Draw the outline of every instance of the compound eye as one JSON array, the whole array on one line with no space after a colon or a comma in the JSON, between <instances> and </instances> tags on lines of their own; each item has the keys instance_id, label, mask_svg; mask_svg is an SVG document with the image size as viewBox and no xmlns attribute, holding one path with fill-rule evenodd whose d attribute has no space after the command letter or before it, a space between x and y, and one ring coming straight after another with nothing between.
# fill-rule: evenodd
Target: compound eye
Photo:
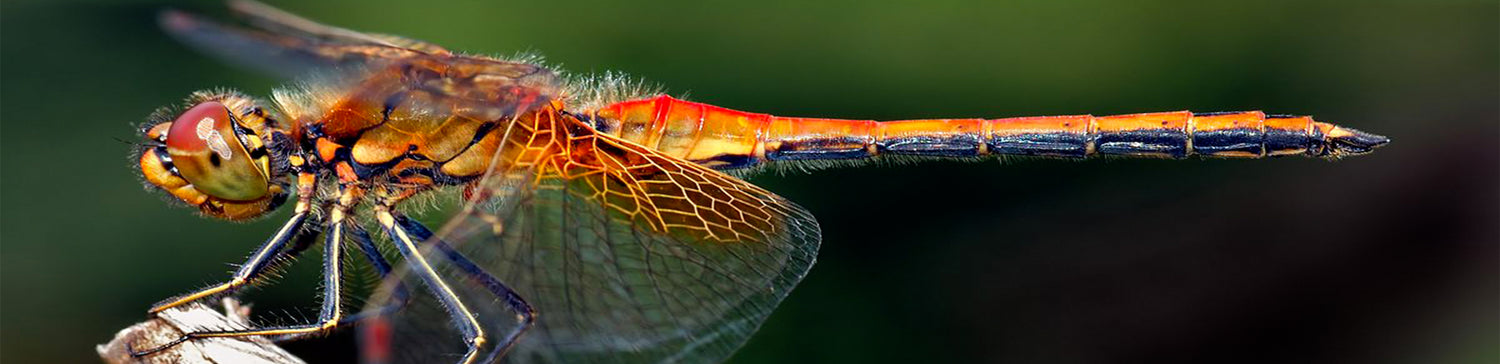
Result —
<instances>
[{"instance_id":1,"label":"compound eye","mask_svg":"<svg viewBox=\"0 0 1500 364\"><path fill-rule=\"evenodd\" d=\"M167 151L180 175L201 192L221 199L233 201L247 201L259 199L270 193L267 172L259 168L237 136L234 122L226 106L216 101L206 101L197 105L180 115L171 125L165 142Z\"/></svg>"}]
</instances>

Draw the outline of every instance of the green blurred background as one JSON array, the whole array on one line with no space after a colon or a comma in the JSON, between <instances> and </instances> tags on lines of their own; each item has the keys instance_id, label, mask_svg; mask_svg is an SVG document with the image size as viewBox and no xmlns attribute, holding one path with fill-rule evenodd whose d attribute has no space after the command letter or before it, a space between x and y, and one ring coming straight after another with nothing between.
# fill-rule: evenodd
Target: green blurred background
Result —
<instances>
[{"instance_id":1,"label":"green blurred background","mask_svg":"<svg viewBox=\"0 0 1500 364\"><path fill-rule=\"evenodd\" d=\"M389 1L272 2L290 11L351 29L401 34L472 52L503 54L534 49L573 73L619 70L667 86L671 93L727 107L786 115L884 119L1259 109L1303 114L1392 137L1393 143L1373 155L1332 163L1309 159L1176 161L1140 160L947 163L831 170L805 175L759 175L752 180L806 206L823 222L825 241L819 263L733 362L1033 362L1038 363L1231 362L1493 363L1500 360L1500 258L1500 151L1500 5L1493 1L745 1L724 3L686 1L513 1L483 2ZM84 363L96 361L92 346L145 317L144 310L159 299L223 279L288 213L244 225L207 220L141 189L127 158L135 126L156 107L177 102L194 90L223 86L265 96L279 81L222 64L171 41L155 27L154 13L170 6L225 16L222 4L139 1L5 1L0 6L0 274L0 359L7 363ZM316 259L306 259L276 285L248 295L261 312L294 317L316 316ZM287 346L315 363L349 361L348 335Z\"/></svg>"}]
</instances>

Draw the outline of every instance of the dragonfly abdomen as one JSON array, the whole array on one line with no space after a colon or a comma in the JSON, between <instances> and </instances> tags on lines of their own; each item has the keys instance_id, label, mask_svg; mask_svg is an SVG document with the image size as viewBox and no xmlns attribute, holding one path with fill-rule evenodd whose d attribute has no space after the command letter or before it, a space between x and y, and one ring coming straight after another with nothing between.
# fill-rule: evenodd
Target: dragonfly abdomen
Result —
<instances>
[{"instance_id":1,"label":"dragonfly abdomen","mask_svg":"<svg viewBox=\"0 0 1500 364\"><path fill-rule=\"evenodd\" d=\"M766 159L774 160L859 158L893 155L960 157L1009 155L1085 158L1099 156L1115 156L1182 159L1195 155L1211 157L1244 158L1291 155L1326 157L1344 153L1361 153L1385 142L1384 138L1316 121L1304 116L1267 116L1261 112L1195 113L1183 111L1109 116L1057 116L996 119L950 119L894 121L886 122L788 118L773 118L766 142Z\"/></svg>"},{"instance_id":2,"label":"dragonfly abdomen","mask_svg":"<svg viewBox=\"0 0 1500 364\"><path fill-rule=\"evenodd\" d=\"M721 169L744 168L767 162L822 160L857 160L888 156L913 156L961 158L1006 155L1080 158L1111 156L1183 159L1194 155L1227 158L1255 158L1291 155L1334 157L1362 154L1389 141L1384 137L1321 122L1305 116L1268 116L1261 112L1196 113L1184 111L1105 116L1053 116L994 119L941 119L886 121L783 117L737 111L662 96L618 103L596 111L602 130L682 158Z\"/></svg>"}]
</instances>

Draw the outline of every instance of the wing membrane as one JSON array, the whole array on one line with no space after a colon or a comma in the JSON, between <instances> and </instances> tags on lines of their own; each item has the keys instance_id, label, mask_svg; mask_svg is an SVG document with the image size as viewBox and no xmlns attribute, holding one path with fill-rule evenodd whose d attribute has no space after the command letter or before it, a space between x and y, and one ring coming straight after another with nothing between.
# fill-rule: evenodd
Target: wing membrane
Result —
<instances>
[{"instance_id":1,"label":"wing membrane","mask_svg":"<svg viewBox=\"0 0 1500 364\"><path fill-rule=\"evenodd\" d=\"M287 78L303 76L316 71L361 68L373 61L405 58L423 53L417 50L384 44L362 42L358 43L333 42L296 33L278 33L236 28L216 23L188 13L168 10L162 13L159 19L162 27L175 38L199 50L236 65Z\"/></svg>"},{"instance_id":2,"label":"wing membrane","mask_svg":"<svg viewBox=\"0 0 1500 364\"><path fill-rule=\"evenodd\" d=\"M471 209L450 221L438 234L528 300L537 310L536 326L522 337L505 360L512 362L701 362L722 360L743 344L813 264L820 238L817 222L802 208L770 192L724 174L591 130L577 130L561 144L550 144L556 158L545 159L523 171L513 171L487 181L485 196L472 201ZM512 314L488 312L495 333L515 328Z\"/></svg>"},{"instance_id":3,"label":"wing membrane","mask_svg":"<svg viewBox=\"0 0 1500 364\"><path fill-rule=\"evenodd\" d=\"M449 54L449 51L437 45L416 40L392 35L364 33L317 23L312 21L258 2L247 0L233 0L228 3L229 8L238 15L244 18L253 26L275 33L309 39L314 39L326 44L364 45L379 45L409 49L429 54Z\"/></svg>"},{"instance_id":4,"label":"wing membrane","mask_svg":"<svg viewBox=\"0 0 1500 364\"><path fill-rule=\"evenodd\" d=\"M555 72L538 65L500 60L482 56L455 55L437 45L395 36L363 33L316 23L256 2L241 0L229 2L231 9L254 28L250 29L224 25L190 14L174 11L163 12L160 21L167 32L191 46L232 63L268 73L302 80L302 89L277 96L286 112L315 119L336 110L363 117L361 122L350 122L326 127L361 130L388 117L387 112L400 112L414 116L407 130L427 130L454 116L472 118L482 123L503 120L551 102L558 94Z\"/></svg>"},{"instance_id":5,"label":"wing membrane","mask_svg":"<svg viewBox=\"0 0 1500 364\"><path fill-rule=\"evenodd\" d=\"M305 90L277 98L294 115L344 115L340 125L324 125L327 133L345 127L352 133L372 127L355 121L402 124L403 130L424 130L422 125L439 125L457 117L516 127L516 115L534 113L518 135L495 154L491 175L476 186L464 210L444 225L437 235L529 301L538 312L536 326L518 341L507 360L518 362L619 362L712 361L726 358L747 339L812 265L820 240L817 223L804 209L768 191L729 176L593 130L545 105L556 96L554 74L540 66L453 54L437 46L403 38L362 33L321 25L256 3L243 1L230 4L255 30L221 25L179 12L163 13L162 26L183 41L230 61L280 75L301 76L309 72L338 73L333 77L314 77ZM424 350L462 351L442 306L417 293L392 335L396 343L366 343L425 363L445 357L422 355ZM480 318L493 341L516 327L515 313L474 280L471 272L450 262L437 267ZM386 291L371 297L371 308L387 307L407 299ZM398 271L388 283L405 281L413 292L411 275ZM445 251L422 251L432 262L445 262ZM375 329L389 329L378 320Z\"/></svg>"},{"instance_id":6,"label":"wing membrane","mask_svg":"<svg viewBox=\"0 0 1500 364\"><path fill-rule=\"evenodd\" d=\"M372 65L419 57L442 59L464 59L503 64L516 64L478 56L458 56L434 44L392 35L364 33L317 23L260 3L246 0L229 2L231 10L246 21L253 29L229 26L179 11L169 10L162 13L158 21L165 31L181 41L228 62L270 74L291 78L303 76L313 72L343 71L370 69Z\"/></svg>"}]
</instances>

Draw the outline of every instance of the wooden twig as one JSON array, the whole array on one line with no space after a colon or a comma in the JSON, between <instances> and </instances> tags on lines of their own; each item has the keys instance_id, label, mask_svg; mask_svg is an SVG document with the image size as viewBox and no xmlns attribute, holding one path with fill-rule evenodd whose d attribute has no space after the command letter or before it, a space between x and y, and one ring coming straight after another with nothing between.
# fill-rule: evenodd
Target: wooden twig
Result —
<instances>
[{"instance_id":1,"label":"wooden twig","mask_svg":"<svg viewBox=\"0 0 1500 364\"><path fill-rule=\"evenodd\" d=\"M133 363L152 364L180 363L211 364L251 363L260 364L305 364L301 360L275 345L264 337L206 338L188 341L154 354L138 358L131 358L130 351L155 347L180 337L184 332L233 328L243 328L248 326L248 308L229 298L224 298L224 315L207 305L195 303L163 312L156 317L119 331L109 343L96 346L96 351L107 362L113 364Z\"/></svg>"}]
</instances>

